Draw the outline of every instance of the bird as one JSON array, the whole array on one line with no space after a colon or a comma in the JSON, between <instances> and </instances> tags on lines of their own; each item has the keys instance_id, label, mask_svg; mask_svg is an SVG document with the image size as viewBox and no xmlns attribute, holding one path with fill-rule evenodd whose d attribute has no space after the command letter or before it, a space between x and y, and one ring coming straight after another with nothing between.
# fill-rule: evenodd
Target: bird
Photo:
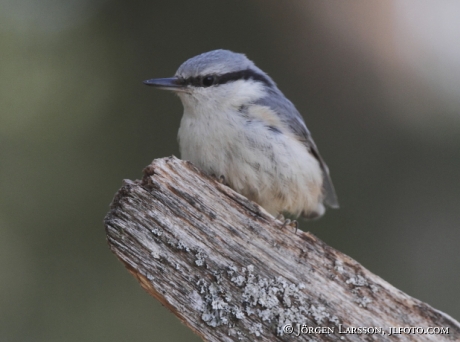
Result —
<instances>
[{"instance_id":1,"label":"bird","mask_svg":"<svg viewBox=\"0 0 460 342\"><path fill-rule=\"evenodd\" d=\"M292 102L285 97L270 76L261 70L244 54L220 49L200 54L185 61L178 69L174 77L149 79L144 84L160 89L172 91L178 95L182 103L184 110L178 133L178 137L181 159L187 160L209 175L215 176L235 191L260 205L271 214L284 219L284 215L314 219L324 216L326 206L338 209L339 205L328 167L322 157L301 115Z\"/></svg>"}]
</instances>

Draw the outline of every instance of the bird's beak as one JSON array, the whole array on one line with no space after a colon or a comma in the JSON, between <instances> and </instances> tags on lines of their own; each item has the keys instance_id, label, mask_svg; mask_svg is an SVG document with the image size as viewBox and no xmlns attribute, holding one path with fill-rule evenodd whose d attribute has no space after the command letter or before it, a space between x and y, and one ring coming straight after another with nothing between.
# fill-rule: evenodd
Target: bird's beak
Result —
<instances>
[{"instance_id":1,"label":"bird's beak","mask_svg":"<svg viewBox=\"0 0 460 342\"><path fill-rule=\"evenodd\" d=\"M155 87L159 89L174 91L183 91L185 87L183 83L181 82L179 78L175 77L170 77L172 78L164 78L152 79L144 81L143 83L147 85Z\"/></svg>"}]
</instances>

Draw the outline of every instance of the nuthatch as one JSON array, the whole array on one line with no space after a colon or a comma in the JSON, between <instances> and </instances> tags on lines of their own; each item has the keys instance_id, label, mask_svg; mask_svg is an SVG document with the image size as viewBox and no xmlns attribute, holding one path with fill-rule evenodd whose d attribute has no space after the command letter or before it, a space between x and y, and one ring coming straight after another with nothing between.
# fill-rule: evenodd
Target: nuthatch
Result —
<instances>
[{"instance_id":1,"label":"nuthatch","mask_svg":"<svg viewBox=\"0 0 460 342\"><path fill-rule=\"evenodd\" d=\"M337 197L330 177L328 168L321 156L302 117L293 105L277 87L273 80L244 55L226 50L214 50L191 58L180 66L174 77L146 80L145 84L177 93L185 107L178 134L181 155L182 159L188 160L207 173L222 178L234 190L259 204L272 214L288 213L310 219L322 216L326 210L324 204L333 208L339 208Z\"/></svg>"}]
</instances>

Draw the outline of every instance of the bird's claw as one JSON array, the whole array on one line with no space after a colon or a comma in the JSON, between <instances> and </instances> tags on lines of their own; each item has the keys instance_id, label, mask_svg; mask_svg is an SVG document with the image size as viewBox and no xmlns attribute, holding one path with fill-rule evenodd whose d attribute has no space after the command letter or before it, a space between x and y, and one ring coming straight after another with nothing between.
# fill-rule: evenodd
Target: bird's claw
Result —
<instances>
[{"instance_id":1,"label":"bird's claw","mask_svg":"<svg viewBox=\"0 0 460 342\"><path fill-rule=\"evenodd\" d=\"M298 228L298 224L297 220L295 220L285 219L283 214L279 214L276 216L276 220L278 220L282 222L282 228L283 228L287 226L291 227L295 229L295 235L297 232Z\"/></svg>"},{"instance_id":2,"label":"bird's claw","mask_svg":"<svg viewBox=\"0 0 460 342\"><path fill-rule=\"evenodd\" d=\"M225 185L227 185L225 176L223 175L217 176L216 174L212 174L211 176L216 179L218 183Z\"/></svg>"}]
</instances>

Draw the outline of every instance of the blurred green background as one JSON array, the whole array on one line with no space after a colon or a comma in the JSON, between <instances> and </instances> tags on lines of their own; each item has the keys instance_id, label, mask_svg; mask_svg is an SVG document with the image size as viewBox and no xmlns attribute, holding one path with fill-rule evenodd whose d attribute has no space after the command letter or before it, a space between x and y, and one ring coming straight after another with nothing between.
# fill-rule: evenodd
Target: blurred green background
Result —
<instances>
[{"instance_id":1,"label":"blurred green background","mask_svg":"<svg viewBox=\"0 0 460 342\"><path fill-rule=\"evenodd\" d=\"M269 73L302 113L331 171L342 207L316 222L302 222L301 229L312 231L330 245L347 254L401 290L459 319L460 315L460 147L460 42L459 2L451 1L298 1L146 1L128 2L105 0L0 0L0 341L198 341L167 309L148 296L107 247L102 221L122 180L141 178L141 170L155 158L179 154L176 136L183 108L177 97L142 85L143 79L172 76L183 60L218 47L246 53L263 70Z\"/></svg>"}]
</instances>

